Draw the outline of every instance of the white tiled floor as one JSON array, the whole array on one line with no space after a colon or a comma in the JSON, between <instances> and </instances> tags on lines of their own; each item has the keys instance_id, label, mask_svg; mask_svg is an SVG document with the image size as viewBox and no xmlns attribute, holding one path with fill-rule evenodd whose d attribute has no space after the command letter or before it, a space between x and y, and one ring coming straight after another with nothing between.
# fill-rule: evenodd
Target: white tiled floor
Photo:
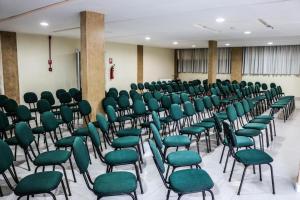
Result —
<instances>
[{"instance_id":1,"label":"white tiled floor","mask_svg":"<svg viewBox=\"0 0 300 200\"><path fill-rule=\"evenodd\" d=\"M213 191L217 200L292 200L300 199L300 193L295 193L294 185L299 168L300 152L300 147L299 143L300 139L300 110L296 110L289 120L285 124L281 119L276 119L277 136L266 151L271 154L274 159L273 165L275 177L276 195L271 194L271 185L270 172L267 166L263 166L263 182L259 181L258 173L254 175L251 169L248 169L240 197L236 195L241 178L242 168L241 164L236 166L233 177L232 182L228 182L229 172L233 160L231 159L228 166L227 173L222 173L223 165L218 163L222 148L221 146L212 145L213 153L205 154L205 148L204 141L201 145L201 155L203 158L202 168L206 170L212 178L215 184ZM154 165L148 145L145 142L146 152L143 157L145 161L143 168L142 180L145 193L142 195L138 188L138 198L145 200L162 200L166 198L166 190ZM96 199L95 195L87 189L82 177L76 168L77 184L72 181L71 171L68 168L68 176L70 180L70 184L72 195L69 199L76 200L81 200ZM89 170L93 178L100 174L105 172L105 166L99 160L95 160L92 155L92 165L90 165ZM18 162L16 163L18 176L23 177L27 174L33 173L27 171L26 163L24 163L24 157L20 151L17 158ZM1 186L6 196L0 199L8 200L17 198L5 185L1 176L0 178ZM201 194L185 195L182 199L203 199ZM61 187L55 193L58 199L64 199ZM128 170L133 172L133 169L129 166L118 167L114 170ZM131 199L126 196L103 198L104 199ZM37 196L33 199L45 200L51 198L47 196ZM170 199L177 199L176 193L171 193ZM195 145L191 149L196 150ZM206 199L210 199L209 194Z\"/></svg>"}]
</instances>

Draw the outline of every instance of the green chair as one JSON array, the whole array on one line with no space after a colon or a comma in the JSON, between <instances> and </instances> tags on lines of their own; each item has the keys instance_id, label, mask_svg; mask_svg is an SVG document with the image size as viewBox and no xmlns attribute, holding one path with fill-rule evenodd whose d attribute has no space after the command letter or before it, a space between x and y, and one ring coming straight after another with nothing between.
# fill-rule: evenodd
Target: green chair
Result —
<instances>
[{"instance_id":1,"label":"green chair","mask_svg":"<svg viewBox=\"0 0 300 200\"><path fill-rule=\"evenodd\" d=\"M149 111L151 112L155 111L156 112L160 115L160 112L163 112L165 109L161 107L160 106L158 100L154 98L153 98L149 99L149 100L147 104Z\"/></svg>"},{"instance_id":2,"label":"green chair","mask_svg":"<svg viewBox=\"0 0 300 200\"><path fill-rule=\"evenodd\" d=\"M35 94L37 93L31 92L27 92L25 93L24 93L23 97L25 104L26 102L29 106L30 111L34 113L36 118L37 118L37 110L36 106L38 99L37 95Z\"/></svg>"},{"instance_id":3,"label":"green chair","mask_svg":"<svg viewBox=\"0 0 300 200\"><path fill-rule=\"evenodd\" d=\"M5 112L4 111L4 107L5 103L8 98L6 95L0 95L0 107L1 111Z\"/></svg>"},{"instance_id":4,"label":"green chair","mask_svg":"<svg viewBox=\"0 0 300 200\"><path fill-rule=\"evenodd\" d=\"M10 133L10 137L13 137L13 131L15 127L14 124L9 124L9 120L6 114L2 111L0 111L0 130L1 136L0 134L0 139L6 139L8 138L7 133L8 130Z\"/></svg>"},{"instance_id":5,"label":"green chair","mask_svg":"<svg viewBox=\"0 0 300 200\"><path fill-rule=\"evenodd\" d=\"M70 157L71 157L71 152L63 150L56 150L44 152L37 155L36 154L33 149L32 144L32 142L36 144L35 139L31 130L27 123L23 122L19 122L21 123L16 124L16 137L20 146L24 150L26 162L27 162L28 168L30 171L30 167L28 159L36 166L35 170L35 174L36 173L39 167L43 167L43 172L46 166L53 166L54 170L56 166L60 166L62 168L70 197L71 195L71 191L69 185L65 168L63 165L64 164L69 160L71 169L73 175L74 181L76 181L74 171Z\"/></svg>"},{"instance_id":6,"label":"green chair","mask_svg":"<svg viewBox=\"0 0 300 200\"><path fill-rule=\"evenodd\" d=\"M251 166L255 167L258 164L259 168L260 181L262 181L262 177L261 168L262 165L268 165L270 168L271 173L272 189L273 194L275 194L275 187L274 182L273 169L271 163L273 162L273 158L262 150L254 149L248 149L235 151L234 147L238 146L237 145L237 140L233 132L233 131L232 127L228 124L229 123L223 122L224 132L225 136L226 136L231 154L233 156L234 160L232 168L230 175L229 181L232 181L231 180L236 162L238 162L244 165L244 168L238 192L237 194L240 195L241 190L245 175L245 173L248 167Z\"/></svg>"},{"instance_id":7,"label":"green chair","mask_svg":"<svg viewBox=\"0 0 300 200\"><path fill-rule=\"evenodd\" d=\"M181 93L180 96L182 102L184 103L188 101L190 102L191 100L188 94L186 93Z\"/></svg>"},{"instance_id":8,"label":"green chair","mask_svg":"<svg viewBox=\"0 0 300 200\"><path fill-rule=\"evenodd\" d=\"M131 112L131 107L129 99L129 96L125 95L120 95L117 102L118 104L119 109L120 113L122 116L126 116L126 115L130 116Z\"/></svg>"},{"instance_id":9,"label":"green chair","mask_svg":"<svg viewBox=\"0 0 300 200\"><path fill-rule=\"evenodd\" d=\"M168 116L169 115L169 111L171 107L171 103L172 105L170 97L166 95L163 95L161 101L162 106L165 110L165 116Z\"/></svg>"},{"instance_id":10,"label":"green chair","mask_svg":"<svg viewBox=\"0 0 300 200\"><path fill-rule=\"evenodd\" d=\"M134 149L139 153L139 158L142 163L143 163L142 155L139 144L140 138L139 136L127 136L121 137L111 140L109 136L109 123L103 114L99 113L96 116L97 122L100 129L103 135L103 137L105 141L106 142L114 148L117 149L133 148Z\"/></svg>"},{"instance_id":11,"label":"green chair","mask_svg":"<svg viewBox=\"0 0 300 200\"><path fill-rule=\"evenodd\" d=\"M101 146L101 139L97 130L93 123L89 123L88 126L89 131L90 135L93 145L95 148L101 161L107 165L107 169L106 172L112 172L114 166L127 165L134 165L136 175L140 185L141 193L143 193L143 189L141 180L139 172L137 165L138 162L142 174L142 169L139 160L139 156L137 152L137 151L130 149L123 149L111 151L103 155L99 147Z\"/></svg>"},{"instance_id":12,"label":"green chair","mask_svg":"<svg viewBox=\"0 0 300 200\"><path fill-rule=\"evenodd\" d=\"M183 113L179 105L177 104L172 104L171 107L170 111L170 115L173 121L174 121L173 125L173 129L178 130L180 134L186 135L190 137L191 140L193 136L194 137L196 138L197 148L198 153L200 153L199 144L201 135L206 131L206 129L202 127L190 126L183 126L183 123L182 125L181 121L183 118ZM186 102L184 103L188 103L190 102Z\"/></svg>"},{"instance_id":13,"label":"green chair","mask_svg":"<svg viewBox=\"0 0 300 200\"><path fill-rule=\"evenodd\" d=\"M175 93L173 93L172 92L171 97L172 104L176 104L180 105L182 103L179 95Z\"/></svg>"},{"instance_id":14,"label":"green chair","mask_svg":"<svg viewBox=\"0 0 300 200\"><path fill-rule=\"evenodd\" d=\"M241 148L246 148L246 149L254 147L254 140L252 140L248 137L244 136L240 136L236 135L235 137L237 142L236 146L234 146L237 150ZM222 124L221 124L222 122L217 115L214 114L214 116L216 127L217 132L220 137L221 137L221 133L223 132ZM229 146L229 145L227 140L225 136L222 140L223 147L219 163L221 164L225 150L225 148ZM230 149L228 149L227 155L224 167L223 173L227 172L226 171L227 166L229 157L230 157Z\"/></svg>"},{"instance_id":15,"label":"green chair","mask_svg":"<svg viewBox=\"0 0 300 200\"><path fill-rule=\"evenodd\" d=\"M34 195L41 194L48 194L55 200L56 198L52 191L58 188L59 184L61 184L63 189L64 195L66 200L68 199L65 187L63 180L63 176L61 172L53 171L45 172L41 172L33 174L28 175L20 180L18 179L13 162L14 158L12 153L8 145L0 139L0 172L8 186L14 193L19 199L25 196L29 199L29 197ZM12 179L16 184L15 188L5 173L7 170L12 178Z\"/></svg>"},{"instance_id":16,"label":"green chair","mask_svg":"<svg viewBox=\"0 0 300 200\"><path fill-rule=\"evenodd\" d=\"M39 99L43 99L48 101L50 105L52 111L54 111L60 107L59 105L55 105L55 99L53 95L50 91L43 91L41 94L41 98Z\"/></svg>"},{"instance_id":17,"label":"green chair","mask_svg":"<svg viewBox=\"0 0 300 200\"><path fill-rule=\"evenodd\" d=\"M124 129L125 127L126 122L128 121L132 124L130 125L133 126L133 118L127 115L117 116L115 109L114 110L113 106L108 105L106 108L106 111L108 119L115 133L117 130L116 122L119 126L119 130Z\"/></svg>"},{"instance_id":18,"label":"green chair","mask_svg":"<svg viewBox=\"0 0 300 200\"><path fill-rule=\"evenodd\" d=\"M164 163L160 154L153 141L149 139L149 143L153 156L153 160L165 186L168 190L166 199L169 200L171 190L172 191L178 194L178 200L182 199L182 196L186 194L197 193L201 192L204 200L206 195L205 193L208 192L211 194L212 200L214 200L214 196L211 190L213 188L214 184L208 173L201 169L189 169L179 170L171 173L169 177L165 174L166 170L165 169Z\"/></svg>"},{"instance_id":19,"label":"green chair","mask_svg":"<svg viewBox=\"0 0 300 200\"><path fill-rule=\"evenodd\" d=\"M118 172L112 172L104 174L97 176L93 182L88 171L89 164L89 160L88 151L81 138L76 138L73 145L74 153L75 160L80 172L83 176L88 189L92 191L97 197L97 199L101 199L101 198L110 196L129 195L133 200L137 200L136 190L137 188L137 179L133 173L120 171Z\"/></svg>"},{"instance_id":20,"label":"green chair","mask_svg":"<svg viewBox=\"0 0 300 200\"><path fill-rule=\"evenodd\" d=\"M125 129L124 124L122 125L120 126L124 126L118 130L117 131L116 124L114 123L118 122L122 124L123 123L125 123L125 120L127 119L131 120L132 118L122 118L122 116L118 117L117 118L116 113L113 107L111 106L107 106L107 114L109 122L113 131L117 136L118 137L134 136L138 136L140 138L140 142L142 147L143 152L144 152L144 148L143 141L141 133L142 133L142 130L137 128L131 127L133 128L126 128Z\"/></svg>"},{"instance_id":21,"label":"green chair","mask_svg":"<svg viewBox=\"0 0 300 200\"><path fill-rule=\"evenodd\" d=\"M49 111L53 112L55 116L59 117L60 116L60 112L56 110L60 107L57 107L53 108L50 103L47 99L40 99L39 101L38 99L37 106L37 110L41 116L44 112L49 112ZM59 123L63 123L62 120L58 119L59 121Z\"/></svg>"},{"instance_id":22,"label":"green chair","mask_svg":"<svg viewBox=\"0 0 300 200\"><path fill-rule=\"evenodd\" d=\"M16 111L17 122L18 121L23 121L28 123L29 125L30 123L30 121L34 120L37 127L38 125L36 118L32 116L29 108L28 108L24 105L19 105Z\"/></svg>"},{"instance_id":23,"label":"green chair","mask_svg":"<svg viewBox=\"0 0 300 200\"><path fill-rule=\"evenodd\" d=\"M161 124L158 116L157 113L153 112L152 115L153 119L153 123L150 124L150 127L152 131L156 131L156 135L153 136L157 138L157 139L161 141L162 145L164 145L164 151L162 155L166 155L168 148L176 147L177 150L180 147L185 147L188 149L191 143L191 141L189 138L189 137L182 135L173 135L167 136L162 139L160 135L161 134L157 135L157 131L159 134L159 130L161 130Z\"/></svg>"},{"instance_id":24,"label":"green chair","mask_svg":"<svg viewBox=\"0 0 300 200\"><path fill-rule=\"evenodd\" d=\"M142 128L145 128L148 133L149 131L149 115L151 112L146 109L146 107L145 103L141 100L135 100L133 104L133 115L132 115L134 119L134 123L137 128L138 123Z\"/></svg>"},{"instance_id":25,"label":"green chair","mask_svg":"<svg viewBox=\"0 0 300 200\"><path fill-rule=\"evenodd\" d=\"M135 83L131 83L130 87L132 91L133 90L137 90L138 88L136 84Z\"/></svg>"}]
</instances>

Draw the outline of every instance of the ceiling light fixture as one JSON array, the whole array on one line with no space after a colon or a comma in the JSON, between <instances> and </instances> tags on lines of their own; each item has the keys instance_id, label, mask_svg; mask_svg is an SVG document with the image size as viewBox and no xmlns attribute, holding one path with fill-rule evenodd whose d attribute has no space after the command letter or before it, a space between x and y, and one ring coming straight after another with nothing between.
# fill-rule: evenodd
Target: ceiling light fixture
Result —
<instances>
[{"instance_id":1,"label":"ceiling light fixture","mask_svg":"<svg viewBox=\"0 0 300 200\"><path fill-rule=\"evenodd\" d=\"M225 46L230 46L230 44L228 43L226 43Z\"/></svg>"},{"instance_id":2,"label":"ceiling light fixture","mask_svg":"<svg viewBox=\"0 0 300 200\"><path fill-rule=\"evenodd\" d=\"M179 42L175 41L174 40L173 45L178 45L178 43Z\"/></svg>"},{"instance_id":3,"label":"ceiling light fixture","mask_svg":"<svg viewBox=\"0 0 300 200\"><path fill-rule=\"evenodd\" d=\"M197 45L192 45L192 48L195 48L196 46Z\"/></svg>"},{"instance_id":4,"label":"ceiling light fixture","mask_svg":"<svg viewBox=\"0 0 300 200\"><path fill-rule=\"evenodd\" d=\"M251 31L246 31L243 33L247 35L251 34Z\"/></svg>"},{"instance_id":5,"label":"ceiling light fixture","mask_svg":"<svg viewBox=\"0 0 300 200\"><path fill-rule=\"evenodd\" d=\"M146 35L145 40L149 41L150 39L151 41L151 37L147 36Z\"/></svg>"},{"instance_id":6,"label":"ceiling light fixture","mask_svg":"<svg viewBox=\"0 0 300 200\"><path fill-rule=\"evenodd\" d=\"M46 22L40 22L40 25L44 27L46 27L50 25Z\"/></svg>"},{"instance_id":7,"label":"ceiling light fixture","mask_svg":"<svg viewBox=\"0 0 300 200\"><path fill-rule=\"evenodd\" d=\"M222 23L226 20L225 19L221 17L217 17L219 18L216 18L216 22L218 23Z\"/></svg>"},{"instance_id":8,"label":"ceiling light fixture","mask_svg":"<svg viewBox=\"0 0 300 200\"><path fill-rule=\"evenodd\" d=\"M269 42L266 44L270 45L273 45L273 42Z\"/></svg>"}]
</instances>

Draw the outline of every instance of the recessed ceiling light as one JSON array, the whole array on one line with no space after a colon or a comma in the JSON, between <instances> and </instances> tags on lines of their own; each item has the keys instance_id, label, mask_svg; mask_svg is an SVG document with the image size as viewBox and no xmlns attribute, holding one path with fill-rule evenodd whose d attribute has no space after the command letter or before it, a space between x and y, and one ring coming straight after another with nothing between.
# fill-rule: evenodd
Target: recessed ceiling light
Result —
<instances>
[{"instance_id":1,"label":"recessed ceiling light","mask_svg":"<svg viewBox=\"0 0 300 200\"><path fill-rule=\"evenodd\" d=\"M192 45L192 48L195 48L196 46L197 45Z\"/></svg>"},{"instance_id":2,"label":"recessed ceiling light","mask_svg":"<svg viewBox=\"0 0 300 200\"><path fill-rule=\"evenodd\" d=\"M145 40L149 41L150 39L151 41L151 37L147 36L146 35Z\"/></svg>"},{"instance_id":3,"label":"recessed ceiling light","mask_svg":"<svg viewBox=\"0 0 300 200\"><path fill-rule=\"evenodd\" d=\"M251 34L251 31L244 31L244 34Z\"/></svg>"},{"instance_id":4,"label":"recessed ceiling light","mask_svg":"<svg viewBox=\"0 0 300 200\"><path fill-rule=\"evenodd\" d=\"M269 42L266 44L270 45L273 45L273 42Z\"/></svg>"},{"instance_id":5,"label":"recessed ceiling light","mask_svg":"<svg viewBox=\"0 0 300 200\"><path fill-rule=\"evenodd\" d=\"M40 25L44 27L46 27L50 25L46 22L40 22Z\"/></svg>"},{"instance_id":6,"label":"recessed ceiling light","mask_svg":"<svg viewBox=\"0 0 300 200\"><path fill-rule=\"evenodd\" d=\"M179 42L175 41L174 40L173 45L178 45L178 43Z\"/></svg>"},{"instance_id":7,"label":"recessed ceiling light","mask_svg":"<svg viewBox=\"0 0 300 200\"><path fill-rule=\"evenodd\" d=\"M216 18L216 22L221 23L225 21L225 19L221 17L217 17L219 18Z\"/></svg>"},{"instance_id":8,"label":"recessed ceiling light","mask_svg":"<svg viewBox=\"0 0 300 200\"><path fill-rule=\"evenodd\" d=\"M225 46L230 46L230 44L228 43L226 43Z\"/></svg>"}]
</instances>

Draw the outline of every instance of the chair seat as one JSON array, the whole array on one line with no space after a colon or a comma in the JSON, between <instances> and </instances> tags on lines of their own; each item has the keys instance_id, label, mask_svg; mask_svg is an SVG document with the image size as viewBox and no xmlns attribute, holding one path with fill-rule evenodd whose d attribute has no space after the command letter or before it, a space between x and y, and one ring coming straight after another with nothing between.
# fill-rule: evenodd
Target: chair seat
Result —
<instances>
[{"instance_id":1,"label":"chair seat","mask_svg":"<svg viewBox=\"0 0 300 200\"><path fill-rule=\"evenodd\" d=\"M73 144L76 137L80 137L78 136L67 136L69 137L65 137L57 141L55 144L56 147L72 147Z\"/></svg>"},{"instance_id":2,"label":"chair seat","mask_svg":"<svg viewBox=\"0 0 300 200\"><path fill-rule=\"evenodd\" d=\"M59 164L65 163L70 157L71 155L71 152L63 150L55 150L53 151L45 152L38 155L34 161L33 163L37 166L58 165Z\"/></svg>"},{"instance_id":3,"label":"chair seat","mask_svg":"<svg viewBox=\"0 0 300 200\"><path fill-rule=\"evenodd\" d=\"M197 123L191 126L204 127L205 129L209 129L214 127L215 125L215 123L214 122L206 121L208 122L203 122Z\"/></svg>"},{"instance_id":4,"label":"chair seat","mask_svg":"<svg viewBox=\"0 0 300 200\"><path fill-rule=\"evenodd\" d=\"M124 129L117 131L116 135L119 137L130 136L140 136L141 134L141 129L133 128L128 128Z\"/></svg>"},{"instance_id":5,"label":"chair seat","mask_svg":"<svg viewBox=\"0 0 300 200\"><path fill-rule=\"evenodd\" d=\"M169 178L170 183L170 187L177 193L185 194L186 193L200 192L202 191L211 189L214 185L213 181L212 180L208 174L204 170L198 169L185 169L187 170L182 170L176 171L171 174Z\"/></svg>"},{"instance_id":6,"label":"chair seat","mask_svg":"<svg viewBox=\"0 0 300 200\"><path fill-rule=\"evenodd\" d=\"M258 115L260 116L256 116L255 119L267 119L272 120L275 118L273 116L267 115Z\"/></svg>"},{"instance_id":7,"label":"chair seat","mask_svg":"<svg viewBox=\"0 0 300 200\"><path fill-rule=\"evenodd\" d=\"M74 131L73 135L76 136L89 136L89 131L87 127L81 127L83 128L79 128Z\"/></svg>"},{"instance_id":8,"label":"chair seat","mask_svg":"<svg viewBox=\"0 0 300 200\"><path fill-rule=\"evenodd\" d=\"M13 137L6 139L5 142L9 145L18 145L18 142L16 137L14 135Z\"/></svg>"},{"instance_id":9,"label":"chair seat","mask_svg":"<svg viewBox=\"0 0 300 200\"><path fill-rule=\"evenodd\" d=\"M123 150L118 150L112 151L106 154L104 158L106 163L109 165L113 166L118 165L133 164L137 162L138 160L138 155L136 151L135 150L125 149Z\"/></svg>"},{"instance_id":10,"label":"chair seat","mask_svg":"<svg viewBox=\"0 0 300 200\"><path fill-rule=\"evenodd\" d=\"M234 133L238 136L254 137L260 135L261 133L261 131L260 130L252 129L240 129L238 130Z\"/></svg>"},{"instance_id":11,"label":"chair seat","mask_svg":"<svg viewBox=\"0 0 300 200\"><path fill-rule=\"evenodd\" d=\"M243 136L236 136L237 147L241 148L242 147L250 147L254 145L253 139L252 141L249 137ZM228 142L226 138L224 140L224 145L228 146Z\"/></svg>"},{"instance_id":12,"label":"chair seat","mask_svg":"<svg viewBox=\"0 0 300 200\"><path fill-rule=\"evenodd\" d=\"M263 130L267 128L267 125L266 124L258 123L249 123L245 125L242 127L244 128L250 129Z\"/></svg>"},{"instance_id":13,"label":"chair seat","mask_svg":"<svg viewBox=\"0 0 300 200\"><path fill-rule=\"evenodd\" d=\"M33 135L34 134L40 134L44 133L44 129L43 126L37 126L39 127L32 128Z\"/></svg>"},{"instance_id":14,"label":"chair seat","mask_svg":"<svg viewBox=\"0 0 300 200\"><path fill-rule=\"evenodd\" d=\"M192 134L190 135L200 134L205 131L207 130L203 127L193 126L190 127L185 127L180 130L180 133L183 134Z\"/></svg>"},{"instance_id":15,"label":"chair seat","mask_svg":"<svg viewBox=\"0 0 300 200\"><path fill-rule=\"evenodd\" d=\"M185 151L179 151L173 152L169 154L168 153L167 160L168 164L172 165L170 166L178 167L195 165L199 164L203 161L202 160L198 153L197 153L193 151L183 150Z\"/></svg>"},{"instance_id":16,"label":"chair seat","mask_svg":"<svg viewBox=\"0 0 300 200\"><path fill-rule=\"evenodd\" d=\"M174 147L185 146L189 146L191 142L189 138L187 136L179 135L173 135L175 136L171 136L165 137L163 140L163 144L164 142L165 147Z\"/></svg>"},{"instance_id":17,"label":"chair seat","mask_svg":"<svg viewBox=\"0 0 300 200\"><path fill-rule=\"evenodd\" d=\"M51 171L47 172L41 172L29 175L22 179L20 181L17 185L15 189L14 193L19 196L23 196L37 194L47 193L57 188L60 183L62 179L62 173L60 172L54 171Z\"/></svg>"},{"instance_id":18,"label":"chair seat","mask_svg":"<svg viewBox=\"0 0 300 200\"><path fill-rule=\"evenodd\" d=\"M130 120L132 120L132 117L128 116L120 116L118 117L117 117L116 121L119 122L124 122Z\"/></svg>"},{"instance_id":19,"label":"chair seat","mask_svg":"<svg viewBox=\"0 0 300 200\"><path fill-rule=\"evenodd\" d=\"M223 121L228 119L227 113L225 112L219 112L215 114L221 119L219 120L222 120Z\"/></svg>"},{"instance_id":20,"label":"chair seat","mask_svg":"<svg viewBox=\"0 0 300 200\"><path fill-rule=\"evenodd\" d=\"M117 148L124 148L133 147L139 144L139 137L135 136L125 136L127 137L122 137L114 139L112 142L112 147Z\"/></svg>"},{"instance_id":21,"label":"chair seat","mask_svg":"<svg viewBox=\"0 0 300 200\"><path fill-rule=\"evenodd\" d=\"M201 121L203 122L211 122L215 123L215 120L212 118L206 118Z\"/></svg>"},{"instance_id":22,"label":"chair seat","mask_svg":"<svg viewBox=\"0 0 300 200\"><path fill-rule=\"evenodd\" d=\"M273 158L269 155L263 151L256 149L249 149L245 150L241 150L237 152L236 151L236 156L239 162L240 162L246 165L250 165L265 164L271 163L273 160Z\"/></svg>"},{"instance_id":23,"label":"chair seat","mask_svg":"<svg viewBox=\"0 0 300 200\"><path fill-rule=\"evenodd\" d=\"M265 124L269 124L271 120L262 118L260 119L256 118L251 120L250 119L249 123L258 123Z\"/></svg>"},{"instance_id":24,"label":"chair seat","mask_svg":"<svg viewBox=\"0 0 300 200\"><path fill-rule=\"evenodd\" d=\"M137 187L137 180L133 173L127 172L110 172L112 173L103 174L97 177L95 180L93 187L93 190L97 196L111 196L131 193L135 191Z\"/></svg>"}]
</instances>

